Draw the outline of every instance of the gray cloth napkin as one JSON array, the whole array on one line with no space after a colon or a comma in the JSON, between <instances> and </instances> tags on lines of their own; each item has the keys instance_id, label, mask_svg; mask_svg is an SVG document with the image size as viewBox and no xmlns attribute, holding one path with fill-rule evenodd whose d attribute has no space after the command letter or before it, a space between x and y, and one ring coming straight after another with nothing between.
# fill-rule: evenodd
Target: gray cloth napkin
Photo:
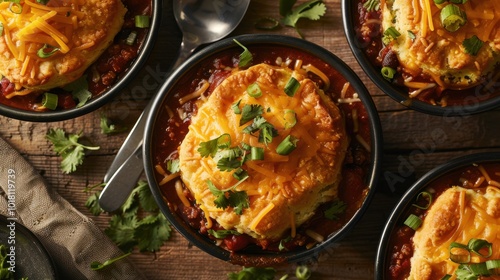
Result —
<instances>
[{"instance_id":1,"label":"gray cloth napkin","mask_svg":"<svg viewBox=\"0 0 500 280\"><path fill-rule=\"evenodd\" d=\"M123 254L113 242L87 217L77 210L67 201L56 192L51 189L41 175L15 150L0 137L0 193L4 192L0 197L0 214L7 216L16 215L18 221L33 232L40 240L46 248L56 264L60 279L144 279L135 269L127 257L100 271L94 271L90 269L90 264L94 261L104 262L109 259L117 257ZM10 185L15 187L15 213L8 213L7 197L9 174L15 174L9 179L15 178L15 185Z\"/></svg>"}]
</instances>

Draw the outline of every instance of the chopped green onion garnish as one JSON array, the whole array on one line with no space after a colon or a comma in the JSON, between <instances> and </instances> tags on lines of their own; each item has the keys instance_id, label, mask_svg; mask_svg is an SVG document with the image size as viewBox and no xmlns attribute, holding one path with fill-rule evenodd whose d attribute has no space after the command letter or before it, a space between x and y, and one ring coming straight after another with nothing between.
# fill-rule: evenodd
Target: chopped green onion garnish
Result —
<instances>
[{"instance_id":1,"label":"chopped green onion garnish","mask_svg":"<svg viewBox=\"0 0 500 280\"><path fill-rule=\"evenodd\" d=\"M481 262L483 263L472 263L468 264L472 273L475 275L480 276L489 275L489 270L488 272L487 266L485 262Z\"/></svg>"},{"instance_id":2,"label":"chopped green onion garnish","mask_svg":"<svg viewBox=\"0 0 500 280\"><path fill-rule=\"evenodd\" d=\"M251 160L263 160L264 158L264 149L261 147L251 147Z\"/></svg>"},{"instance_id":3,"label":"chopped green onion garnish","mask_svg":"<svg viewBox=\"0 0 500 280\"><path fill-rule=\"evenodd\" d=\"M473 239L470 239L467 246L470 250L472 252L480 256L485 258L489 258L492 254L492 243L489 242L485 240L481 239L471 238ZM485 253L481 253L482 249L486 249L488 251Z\"/></svg>"},{"instance_id":4,"label":"chopped green onion garnish","mask_svg":"<svg viewBox=\"0 0 500 280\"><path fill-rule=\"evenodd\" d=\"M408 36L413 42L416 38L415 32L414 34L411 30L408 30L407 32L408 34Z\"/></svg>"},{"instance_id":5,"label":"chopped green onion garnish","mask_svg":"<svg viewBox=\"0 0 500 280\"><path fill-rule=\"evenodd\" d=\"M288 96L293 97L296 93L300 86L300 84L294 77L290 77L290 78L286 85L284 89L285 92Z\"/></svg>"},{"instance_id":6,"label":"chopped green onion garnish","mask_svg":"<svg viewBox=\"0 0 500 280\"><path fill-rule=\"evenodd\" d=\"M20 1L12 1L9 6L9 10L13 13L17 14L21 14L23 9L22 5L18 2Z\"/></svg>"},{"instance_id":7,"label":"chopped green onion garnish","mask_svg":"<svg viewBox=\"0 0 500 280\"><path fill-rule=\"evenodd\" d=\"M250 51L243 45L239 42L237 40L233 39L233 41L241 47L242 47L244 51L239 55L239 61L238 66L241 67L245 67L249 65L253 59L253 57Z\"/></svg>"},{"instance_id":8,"label":"chopped green onion garnish","mask_svg":"<svg viewBox=\"0 0 500 280\"><path fill-rule=\"evenodd\" d=\"M440 13L440 19L442 24L445 29L451 32L453 32L457 30L467 22L467 20L466 13L457 6L453 4L449 4L442 9Z\"/></svg>"},{"instance_id":9,"label":"chopped green onion garnish","mask_svg":"<svg viewBox=\"0 0 500 280\"><path fill-rule=\"evenodd\" d=\"M413 204L413 206L417 207L417 208L425 210L429 208L432 203L432 197L431 193L427 192L423 192L419 193L416 199L418 201L421 196L427 199L427 204L423 206L417 205L418 204Z\"/></svg>"},{"instance_id":10,"label":"chopped green onion garnish","mask_svg":"<svg viewBox=\"0 0 500 280\"><path fill-rule=\"evenodd\" d=\"M231 105L231 109L233 110L234 114L241 114L241 110L239 106L241 102L241 99L235 102Z\"/></svg>"},{"instance_id":11,"label":"chopped green onion garnish","mask_svg":"<svg viewBox=\"0 0 500 280\"><path fill-rule=\"evenodd\" d=\"M471 36L473 37L464 40L462 44L465 49L465 52L471 55L476 56L477 54L483 45L485 43L479 39L476 35Z\"/></svg>"},{"instance_id":12,"label":"chopped green onion garnish","mask_svg":"<svg viewBox=\"0 0 500 280\"><path fill-rule=\"evenodd\" d=\"M288 109L284 111L285 129L287 129L291 128L296 125L297 122L295 110Z\"/></svg>"},{"instance_id":13,"label":"chopped green onion garnish","mask_svg":"<svg viewBox=\"0 0 500 280\"><path fill-rule=\"evenodd\" d=\"M450 260L456 263L464 264L465 263L469 263L471 258L469 249L466 245L455 242L452 242L449 247L450 255Z\"/></svg>"},{"instance_id":14,"label":"chopped green onion garnish","mask_svg":"<svg viewBox=\"0 0 500 280\"><path fill-rule=\"evenodd\" d=\"M453 276L449 274L444 275L441 279L442 280L448 280Z\"/></svg>"},{"instance_id":15,"label":"chopped green onion garnish","mask_svg":"<svg viewBox=\"0 0 500 280\"><path fill-rule=\"evenodd\" d=\"M413 229L413 230L417 230L420 226L422 224L422 220L417 216L413 214L410 214L406 220L405 219L404 224Z\"/></svg>"},{"instance_id":16,"label":"chopped green onion garnish","mask_svg":"<svg viewBox=\"0 0 500 280\"><path fill-rule=\"evenodd\" d=\"M209 229L208 232L210 234L216 238L219 239L223 239L227 237L227 236L234 235L238 235L242 234L235 230L217 230Z\"/></svg>"},{"instance_id":17,"label":"chopped green onion garnish","mask_svg":"<svg viewBox=\"0 0 500 280\"><path fill-rule=\"evenodd\" d=\"M131 46L132 45L135 43L137 36L137 32L135 31L131 31L131 32L128 36L126 40L126 44Z\"/></svg>"},{"instance_id":18,"label":"chopped green onion garnish","mask_svg":"<svg viewBox=\"0 0 500 280\"><path fill-rule=\"evenodd\" d=\"M368 12L375 11L379 10L380 5L380 1L378 0L367 0L363 5L363 6Z\"/></svg>"},{"instance_id":19,"label":"chopped green onion garnish","mask_svg":"<svg viewBox=\"0 0 500 280\"><path fill-rule=\"evenodd\" d=\"M394 27L390 27L386 29L383 34L384 35L382 39L384 44L384 45L388 45L390 42L396 39L401 35L399 31Z\"/></svg>"},{"instance_id":20,"label":"chopped green onion garnish","mask_svg":"<svg viewBox=\"0 0 500 280\"><path fill-rule=\"evenodd\" d=\"M37 55L41 58L47 58L51 56L57 52L58 50L59 52L59 48L56 48L51 46L47 44L44 45L44 46L37 51ZM52 50L48 52L44 52L48 49L50 49Z\"/></svg>"},{"instance_id":21,"label":"chopped green onion garnish","mask_svg":"<svg viewBox=\"0 0 500 280\"><path fill-rule=\"evenodd\" d=\"M136 15L135 18L135 26L139 28L148 28L150 25L150 20L149 16L143 15Z\"/></svg>"},{"instance_id":22,"label":"chopped green onion garnish","mask_svg":"<svg viewBox=\"0 0 500 280\"><path fill-rule=\"evenodd\" d=\"M391 80L392 80L397 72L396 70L388 66L386 66L381 69L381 73L384 78L390 81Z\"/></svg>"},{"instance_id":23,"label":"chopped green onion garnish","mask_svg":"<svg viewBox=\"0 0 500 280\"><path fill-rule=\"evenodd\" d=\"M278 154L283 155L287 155L291 153L297 146L298 139L295 137L291 135L288 135L288 136L284 138L282 142L277 146L276 151Z\"/></svg>"},{"instance_id":24,"label":"chopped green onion garnish","mask_svg":"<svg viewBox=\"0 0 500 280\"><path fill-rule=\"evenodd\" d=\"M47 92L46 92L43 94L42 101L42 106L51 110L55 110L57 108L58 102L58 96L59 95Z\"/></svg>"},{"instance_id":25,"label":"chopped green onion garnish","mask_svg":"<svg viewBox=\"0 0 500 280\"><path fill-rule=\"evenodd\" d=\"M257 98L261 96L262 96L262 92L258 84L256 82L251 84L247 87L247 93L252 97Z\"/></svg>"},{"instance_id":26,"label":"chopped green onion garnish","mask_svg":"<svg viewBox=\"0 0 500 280\"><path fill-rule=\"evenodd\" d=\"M434 0L434 3L437 4L442 4L448 0Z\"/></svg>"},{"instance_id":27,"label":"chopped green onion garnish","mask_svg":"<svg viewBox=\"0 0 500 280\"><path fill-rule=\"evenodd\" d=\"M488 260L485 262L486 264L487 269L489 270L490 274L499 275L500 275L500 259L497 259L493 260Z\"/></svg>"}]
</instances>

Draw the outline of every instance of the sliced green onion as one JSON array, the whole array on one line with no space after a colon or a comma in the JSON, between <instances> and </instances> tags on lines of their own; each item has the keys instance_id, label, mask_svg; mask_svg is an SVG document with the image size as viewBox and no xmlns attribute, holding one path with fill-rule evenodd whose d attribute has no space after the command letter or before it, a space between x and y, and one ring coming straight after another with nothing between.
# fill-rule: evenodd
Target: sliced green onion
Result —
<instances>
[{"instance_id":1,"label":"sliced green onion","mask_svg":"<svg viewBox=\"0 0 500 280\"><path fill-rule=\"evenodd\" d=\"M238 66L241 67L245 67L249 65L253 59L253 57L250 51L243 45L238 41L234 39L232 40L241 47L242 47L244 51L239 55L239 61Z\"/></svg>"},{"instance_id":2,"label":"sliced green onion","mask_svg":"<svg viewBox=\"0 0 500 280\"><path fill-rule=\"evenodd\" d=\"M285 92L288 96L293 97L296 93L300 86L300 84L294 77L290 77L290 78L286 85L284 89Z\"/></svg>"},{"instance_id":3,"label":"sliced green onion","mask_svg":"<svg viewBox=\"0 0 500 280\"><path fill-rule=\"evenodd\" d=\"M378 0L367 0L363 5L364 8L369 12L374 11L378 11L380 7L380 1Z\"/></svg>"},{"instance_id":4,"label":"sliced green onion","mask_svg":"<svg viewBox=\"0 0 500 280\"><path fill-rule=\"evenodd\" d=\"M266 18L262 18L256 21L255 26L255 28L263 30L271 30L276 29L280 25L278 20L268 17L264 17Z\"/></svg>"},{"instance_id":5,"label":"sliced green onion","mask_svg":"<svg viewBox=\"0 0 500 280\"><path fill-rule=\"evenodd\" d=\"M285 127L285 129L287 129L291 128L296 125L297 122L296 115L295 111L290 109L286 109L284 113Z\"/></svg>"},{"instance_id":6,"label":"sliced green onion","mask_svg":"<svg viewBox=\"0 0 500 280\"><path fill-rule=\"evenodd\" d=\"M252 97L257 98L262 96L262 92L258 84L256 82L249 85L246 90L248 94Z\"/></svg>"},{"instance_id":7,"label":"sliced green onion","mask_svg":"<svg viewBox=\"0 0 500 280\"><path fill-rule=\"evenodd\" d=\"M434 0L434 3L437 4L442 4L447 1L445 0Z\"/></svg>"},{"instance_id":8,"label":"sliced green onion","mask_svg":"<svg viewBox=\"0 0 500 280\"><path fill-rule=\"evenodd\" d=\"M37 55L41 58L47 58L51 56L57 52L58 50L59 52L59 48L56 48L51 46L47 44L44 45L44 46L37 51ZM48 49L52 49L51 51L47 52L45 51Z\"/></svg>"},{"instance_id":9,"label":"sliced green onion","mask_svg":"<svg viewBox=\"0 0 500 280\"><path fill-rule=\"evenodd\" d=\"M282 142L277 146L276 151L279 155L287 155L291 153L297 146L298 139L295 137L291 135L288 135L288 136L284 138Z\"/></svg>"},{"instance_id":10,"label":"sliced green onion","mask_svg":"<svg viewBox=\"0 0 500 280\"><path fill-rule=\"evenodd\" d=\"M399 31L394 27L390 27L386 29L383 34L384 35L382 39L384 44L384 45L388 45L390 42L396 39L401 35Z\"/></svg>"},{"instance_id":11,"label":"sliced green onion","mask_svg":"<svg viewBox=\"0 0 500 280\"><path fill-rule=\"evenodd\" d=\"M17 14L21 14L23 9L22 5L18 2L20 1L12 1L9 6L9 10L13 13Z\"/></svg>"},{"instance_id":12,"label":"sliced green onion","mask_svg":"<svg viewBox=\"0 0 500 280\"><path fill-rule=\"evenodd\" d=\"M449 4L442 9L440 13L440 19L442 24L445 29L451 32L457 31L457 30L467 22L467 18L466 13L457 6L453 4Z\"/></svg>"},{"instance_id":13,"label":"sliced green onion","mask_svg":"<svg viewBox=\"0 0 500 280\"><path fill-rule=\"evenodd\" d=\"M449 247L450 255L450 260L456 263L464 264L465 263L469 263L471 259L469 248L466 245L455 242L452 242Z\"/></svg>"},{"instance_id":14,"label":"sliced green onion","mask_svg":"<svg viewBox=\"0 0 500 280\"><path fill-rule=\"evenodd\" d=\"M406 220L405 219L404 224L413 229L413 230L417 230L420 226L422 224L422 220L417 216L413 214L410 214Z\"/></svg>"},{"instance_id":15,"label":"sliced green onion","mask_svg":"<svg viewBox=\"0 0 500 280\"><path fill-rule=\"evenodd\" d=\"M251 147L251 154L250 159L253 160L263 160L264 158L264 149L261 147Z\"/></svg>"},{"instance_id":16,"label":"sliced green onion","mask_svg":"<svg viewBox=\"0 0 500 280\"><path fill-rule=\"evenodd\" d=\"M440 280L449 280L452 276L453 275L447 274L443 276Z\"/></svg>"},{"instance_id":17,"label":"sliced green onion","mask_svg":"<svg viewBox=\"0 0 500 280\"><path fill-rule=\"evenodd\" d=\"M235 102L231 105L231 108L235 114L241 114L241 110L239 106L241 102L241 99Z\"/></svg>"},{"instance_id":18,"label":"sliced green onion","mask_svg":"<svg viewBox=\"0 0 500 280\"><path fill-rule=\"evenodd\" d=\"M465 52L471 55L476 56L479 51L483 45L485 43L479 39L476 35L471 36L473 37L464 40L462 44L465 50Z\"/></svg>"},{"instance_id":19,"label":"sliced green onion","mask_svg":"<svg viewBox=\"0 0 500 280\"><path fill-rule=\"evenodd\" d=\"M137 36L137 32L135 31L131 31L131 32L128 36L126 40L126 44L130 46L134 44L136 40Z\"/></svg>"},{"instance_id":20,"label":"sliced green onion","mask_svg":"<svg viewBox=\"0 0 500 280\"><path fill-rule=\"evenodd\" d=\"M59 95L47 92L46 92L43 94L42 101L42 106L51 110L55 110L57 108L58 102L58 96Z\"/></svg>"},{"instance_id":21,"label":"sliced green onion","mask_svg":"<svg viewBox=\"0 0 500 280\"><path fill-rule=\"evenodd\" d=\"M408 37L412 40L410 41L414 41L416 38L415 32L414 34L411 30L410 30L407 31L408 35Z\"/></svg>"},{"instance_id":22,"label":"sliced green onion","mask_svg":"<svg viewBox=\"0 0 500 280\"><path fill-rule=\"evenodd\" d=\"M485 262L481 262L483 263L474 263L468 264L472 273L477 276L482 276L489 275L489 270L488 272L487 266Z\"/></svg>"},{"instance_id":23,"label":"sliced green onion","mask_svg":"<svg viewBox=\"0 0 500 280\"><path fill-rule=\"evenodd\" d=\"M386 66L381 69L381 73L384 78L390 81L392 80L397 72L396 70L388 66Z\"/></svg>"},{"instance_id":24,"label":"sliced green onion","mask_svg":"<svg viewBox=\"0 0 500 280\"><path fill-rule=\"evenodd\" d=\"M143 15L136 15L135 18L135 26L139 28L148 28L150 25L150 20L149 16Z\"/></svg>"},{"instance_id":25,"label":"sliced green onion","mask_svg":"<svg viewBox=\"0 0 500 280\"><path fill-rule=\"evenodd\" d=\"M418 201L421 196L425 198L427 198L427 204L423 206L417 205L418 204L413 204L413 206L417 207L417 208L425 210L429 208L432 203L432 194L424 191L424 192L419 193L416 199Z\"/></svg>"},{"instance_id":26,"label":"sliced green onion","mask_svg":"<svg viewBox=\"0 0 500 280\"><path fill-rule=\"evenodd\" d=\"M470 239L467 246L470 250L472 252L482 257L487 258L491 257L492 253L492 243L489 242L485 240L481 239L471 238L473 239ZM486 253L482 253L480 252L484 249L488 250L487 251Z\"/></svg>"},{"instance_id":27,"label":"sliced green onion","mask_svg":"<svg viewBox=\"0 0 500 280\"><path fill-rule=\"evenodd\" d=\"M488 260L485 262L487 268L490 273L491 274L496 275L500 275L500 259L496 259L494 260Z\"/></svg>"}]
</instances>

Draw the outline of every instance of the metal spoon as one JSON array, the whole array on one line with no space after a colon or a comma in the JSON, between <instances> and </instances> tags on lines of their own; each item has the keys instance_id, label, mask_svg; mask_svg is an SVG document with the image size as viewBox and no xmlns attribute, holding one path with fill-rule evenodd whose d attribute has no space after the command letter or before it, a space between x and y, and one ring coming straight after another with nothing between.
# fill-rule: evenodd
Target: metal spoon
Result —
<instances>
[{"instance_id":1,"label":"metal spoon","mask_svg":"<svg viewBox=\"0 0 500 280\"><path fill-rule=\"evenodd\" d=\"M175 69L185 61L199 46L216 41L225 37L235 29L242 19L249 5L250 0L216 0L212 1L200 0L173 0L173 9L175 18L183 34L178 57L170 69ZM147 116L152 106L152 102L149 102L124 142L104 177L105 186L99 198L99 204L106 212L112 212L120 208L131 192L144 169L142 159L142 142Z\"/></svg>"}]
</instances>

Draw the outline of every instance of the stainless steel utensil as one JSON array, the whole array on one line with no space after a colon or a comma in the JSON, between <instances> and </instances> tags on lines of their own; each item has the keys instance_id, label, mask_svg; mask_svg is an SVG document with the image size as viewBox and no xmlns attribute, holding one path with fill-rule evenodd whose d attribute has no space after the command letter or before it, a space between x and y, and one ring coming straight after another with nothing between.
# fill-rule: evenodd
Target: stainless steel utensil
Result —
<instances>
[{"instance_id":1,"label":"stainless steel utensil","mask_svg":"<svg viewBox=\"0 0 500 280\"><path fill-rule=\"evenodd\" d=\"M235 29L244 16L251 0L217 0L213 1L201 0L174 0L173 5L174 15L183 35L178 57L172 66L173 70L184 62L199 46L219 40L225 37ZM115 157L104 178L106 185L99 198L99 204L104 211L112 212L118 209L127 198L143 171L142 154L142 144L145 124L152 104L151 100L134 126Z\"/></svg>"}]
</instances>

